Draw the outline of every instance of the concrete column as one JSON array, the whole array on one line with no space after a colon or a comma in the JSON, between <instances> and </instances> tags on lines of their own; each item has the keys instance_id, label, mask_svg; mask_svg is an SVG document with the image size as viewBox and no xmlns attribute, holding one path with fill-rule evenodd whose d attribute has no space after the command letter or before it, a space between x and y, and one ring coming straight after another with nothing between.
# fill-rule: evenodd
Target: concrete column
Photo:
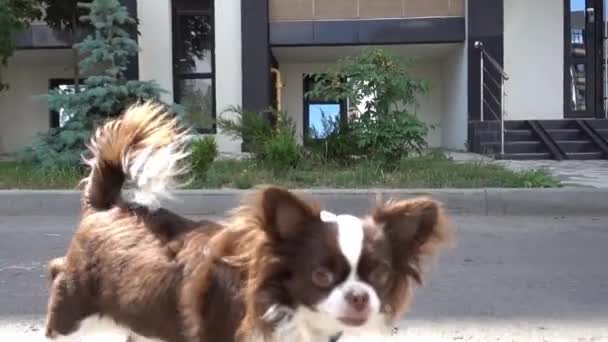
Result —
<instances>
[{"instance_id":1,"label":"concrete column","mask_svg":"<svg viewBox=\"0 0 608 342\"><path fill-rule=\"evenodd\" d=\"M162 88L168 92L162 95L161 99L168 103L174 103L173 91L172 50L173 52L172 39L172 19L171 0L157 0L153 1L145 0L137 2L137 12L139 17L140 23L139 29L141 34L139 38L140 53L139 54L139 79L143 81L153 80L159 83Z\"/></svg>"},{"instance_id":2,"label":"concrete column","mask_svg":"<svg viewBox=\"0 0 608 342\"><path fill-rule=\"evenodd\" d=\"M232 117L229 113L221 113L229 106L242 106L242 58L241 7L241 0L215 0L215 57L216 109L217 117ZM233 140L218 129L216 138L221 153L241 153L241 140Z\"/></svg>"}]
</instances>

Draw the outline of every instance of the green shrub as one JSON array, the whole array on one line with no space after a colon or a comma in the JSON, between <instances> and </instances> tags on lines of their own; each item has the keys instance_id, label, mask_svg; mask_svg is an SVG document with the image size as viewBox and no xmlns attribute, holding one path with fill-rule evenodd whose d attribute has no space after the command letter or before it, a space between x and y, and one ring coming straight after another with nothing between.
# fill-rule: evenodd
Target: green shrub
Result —
<instances>
[{"instance_id":1,"label":"green shrub","mask_svg":"<svg viewBox=\"0 0 608 342\"><path fill-rule=\"evenodd\" d=\"M315 80L314 86L305 96L337 101L347 100L353 108L363 108L344 128L334 123L334 131L321 141L325 141L324 152L327 157L345 161L363 158L395 165L401 158L420 153L426 146L426 140L430 127L409 111L417 105L416 97L427 92L429 87L426 82L414 79L408 73L408 65L399 57L379 48L370 48L355 56L346 57L325 71L309 75Z\"/></svg>"},{"instance_id":2,"label":"green shrub","mask_svg":"<svg viewBox=\"0 0 608 342\"><path fill-rule=\"evenodd\" d=\"M209 136L203 137L205 138L195 140L192 144L191 151L191 159L193 176L197 179L205 179L208 171L211 165L218 155L218 149L217 144L214 138Z\"/></svg>"},{"instance_id":3,"label":"green shrub","mask_svg":"<svg viewBox=\"0 0 608 342\"><path fill-rule=\"evenodd\" d=\"M425 137L428 135L429 127L414 115L406 112L393 112L376 121L370 118L364 118L355 121L349 135L353 144L355 144L359 153L364 156L369 156L374 160L384 163L393 164L403 158L421 154L423 150L427 145Z\"/></svg>"},{"instance_id":4,"label":"green shrub","mask_svg":"<svg viewBox=\"0 0 608 342\"><path fill-rule=\"evenodd\" d=\"M236 115L236 118L232 119L221 117L217 119L217 126L226 134L242 141L247 144L252 153L258 152L262 149L263 145L273 134L273 129L270 123L264 117L261 113L246 111L239 107L235 106L230 106L221 114L232 113Z\"/></svg>"},{"instance_id":5,"label":"green shrub","mask_svg":"<svg viewBox=\"0 0 608 342\"><path fill-rule=\"evenodd\" d=\"M353 138L350 133L348 126L341 125L339 119L334 119L323 115L321 121L323 128L323 132L317 132L313 129L308 137L305 137L305 144L307 148L311 153L311 157L320 157L324 162L334 161L343 164L349 164L357 153L357 147L353 142Z\"/></svg>"},{"instance_id":6,"label":"green shrub","mask_svg":"<svg viewBox=\"0 0 608 342\"><path fill-rule=\"evenodd\" d=\"M274 171L283 171L297 167L302 157L302 151L300 146L293 136L286 132L281 131L274 135L264 143L262 152L258 156L259 161Z\"/></svg>"},{"instance_id":7,"label":"green shrub","mask_svg":"<svg viewBox=\"0 0 608 342\"><path fill-rule=\"evenodd\" d=\"M560 182L553 177L548 171L543 169L539 170L534 170L524 171L519 174L522 180L524 188L551 188L560 187Z\"/></svg>"},{"instance_id":8,"label":"green shrub","mask_svg":"<svg viewBox=\"0 0 608 342\"><path fill-rule=\"evenodd\" d=\"M263 116L267 113L250 112L244 111L238 107L230 107L227 111L236 114L237 118L233 119L219 118L217 121L218 127L226 134L242 140L248 144L250 153L255 161L264 166L276 171L281 171L297 167L302 158L302 149L295 137L295 125L287 113L280 111L276 111L268 112L272 117L271 121ZM270 122L273 121L274 125Z\"/></svg>"},{"instance_id":9,"label":"green shrub","mask_svg":"<svg viewBox=\"0 0 608 342\"><path fill-rule=\"evenodd\" d=\"M251 170L247 169L245 169L235 177L233 182L235 187L242 190L248 189L252 188L255 184L256 178Z\"/></svg>"}]
</instances>

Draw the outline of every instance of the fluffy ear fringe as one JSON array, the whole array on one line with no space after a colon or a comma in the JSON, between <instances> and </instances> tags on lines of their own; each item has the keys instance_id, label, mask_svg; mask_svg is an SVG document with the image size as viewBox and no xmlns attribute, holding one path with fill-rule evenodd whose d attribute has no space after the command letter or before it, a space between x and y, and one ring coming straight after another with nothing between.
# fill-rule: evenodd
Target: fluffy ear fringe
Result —
<instances>
[{"instance_id":1,"label":"fluffy ear fringe","mask_svg":"<svg viewBox=\"0 0 608 342\"><path fill-rule=\"evenodd\" d=\"M372 216L374 222L382 227L393 243L394 249L403 253L401 260L401 267L405 269L417 283L422 284L425 266L434 263L442 252L454 244L454 232L447 214L441 203L429 197L421 197L413 199L397 201L391 200L377 206Z\"/></svg>"}]
</instances>

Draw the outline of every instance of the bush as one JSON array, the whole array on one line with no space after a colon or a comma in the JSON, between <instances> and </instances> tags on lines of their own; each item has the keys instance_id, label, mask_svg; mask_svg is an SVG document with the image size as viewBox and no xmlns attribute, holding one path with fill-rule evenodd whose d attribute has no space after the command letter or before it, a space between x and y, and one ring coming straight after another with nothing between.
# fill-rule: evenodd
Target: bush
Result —
<instances>
[{"instance_id":1,"label":"bush","mask_svg":"<svg viewBox=\"0 0 608 342\"><path fill-rule=\"evenodd\" d=\"M261 113L255 112L245 111L241 108L236 106L230 106L222 113L233 113L237 115L236 119L217 118L217 126L226 134L231 136L236 139L241 139L244 143L248 144L252 153L260 152L265 142L273 136L273 129L271 123L267 121Z\"/></svg>"},{"instance_id":2,"label":"bush","mask_svg":"<svg viewBox=\"0 0 608 342\"><path fill-rule=\"evenodd\" d=\"M353 144L353 138L350 133L349 128L340 124L340 120L322 115L321 121L323 128L323 132L317 132L313 129L308 137L305 137L306 142L305 144L307 148L311 153L310 157L320 157L324 162L333 161L343 164L349 164L357 153L357 149L355 144Z\"/></svg>"},{"instance_id":3,"label":"bush","mask_svg":"<svg viewBox=\"0 0 608 342\"><path fill-rule=\"evenodd\" d=\"M363 158L393 164L402 158L422 151L426 146L426 140L430 127L409 111L417 105L416 96L426 93L430 86L425 82L414 79L407 73L407 66L401 58L381 49L373 48L365 50L359 55L342 59L334 66L323 72L310 75L315 81L314 86L305 96L338 101L347 100L358 112L350 121L347 127L338 127L324 139L326 156L344 161Z\"/></svg>"},{"instance_id":4,"label":"bush","mask_svg":"<svg viewBox=\"0 0 608 342\"><path fill-rule=\"evenodd\" d=\"M262 151L258 155L258 160L266 166L275 171L283 171L297 167L302 157L302 152L300 146L293 136L286 132L280 131L265 142Z\"/></svg>"},{"instance_id":5,"label":"bush","mask_svg":"<svg viewBox=\"0 0 608 342\"><path fill-rule=\"evenodd\" d=\"M211 165L218 155L218 149L216 141L213 137L206 136L204 138L195 140L192 144L191 151L191 159L193 176L197 179L202 180L206 178L206 175Z\"/></svg>"},{"instance_id":6,"label":"bush","mask_svg":"<svg viewBox=\"0 0 608 342\"><path fill-rule=\"evenodd\" d=\"M406 112L395 112L385 116L381 119L377 120L373 120L369 118L364 118L353 123L353 127L349 134L353 143L357 146L359 153L365 156L372 156L372 159L383 163L390 164L405 157L409 157L415 154L419 155L427 145L425 138L429 131L429 127L415 116Z\"/></svg>"},{"instance_id":7,"label":"bush","mask_svg":"<svg viewBox=\"0 0 608 342\"><path fill-rule=\"evenodd\" d=\"M288 169L297 167L302 159L302 149L295 137L295 125L290 117L285 112L279 111L271 111L272 120L266 120L262 113L244 111L238 107L230 107L227 111L237 114L237 119L231 119L219 118L217 121L218 127L225 133L248 143L250 151L254 160L258 163L275 171L283 171Z\"/></svg>"}]
</instances>

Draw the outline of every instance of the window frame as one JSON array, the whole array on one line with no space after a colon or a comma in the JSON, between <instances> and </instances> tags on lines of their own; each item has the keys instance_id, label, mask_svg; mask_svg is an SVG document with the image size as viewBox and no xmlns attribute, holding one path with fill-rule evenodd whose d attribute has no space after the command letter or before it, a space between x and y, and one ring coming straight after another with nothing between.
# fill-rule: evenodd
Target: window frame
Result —
<instances>
[{"instance_id":1,"label":"window frame","mask_svg":"<svg viewBox=\"0 0 608 342\"><path fill-rule=\"evenodd\" d=\"M216 85L216 67L215 44L215 20L214 13L215 11L213 1L205 2L193 2L185 0L172 0L172 54L173 93L175 103L179 104L181 99L180 81L185 80L211 80L212 95L211 104L212 108L211 113L211 118L213 122L210 128L197 127L195 131L200 134L217 134L217 127L216 120L217 116ZM209 17L212 30L212 36L210 44L211 72L203 73L180 73L177 69L179 55L180 43L179 39L181 33L180 26L181 22L180 17L187 15L205 15Z\"/></svg>"},{"instance_id":2,"label":"window frame","mask_svg":"<svg viewBox=\"0 0 608 342\"><path fill-rule=\"evenodd\" d=\"M310 86L314 81L313 76L304 74L302 78L303 84L303 112L302 125L303 123L302 132L304 141L313 140L317 140L309 136L310 130L310 105L334 105L336 104L340 106L340 126L346 126L348 122L348 102L344 99L339 101L335 101L314 99L311 99L305 95L310 90Z\"/></svg>"}]
</instances>

